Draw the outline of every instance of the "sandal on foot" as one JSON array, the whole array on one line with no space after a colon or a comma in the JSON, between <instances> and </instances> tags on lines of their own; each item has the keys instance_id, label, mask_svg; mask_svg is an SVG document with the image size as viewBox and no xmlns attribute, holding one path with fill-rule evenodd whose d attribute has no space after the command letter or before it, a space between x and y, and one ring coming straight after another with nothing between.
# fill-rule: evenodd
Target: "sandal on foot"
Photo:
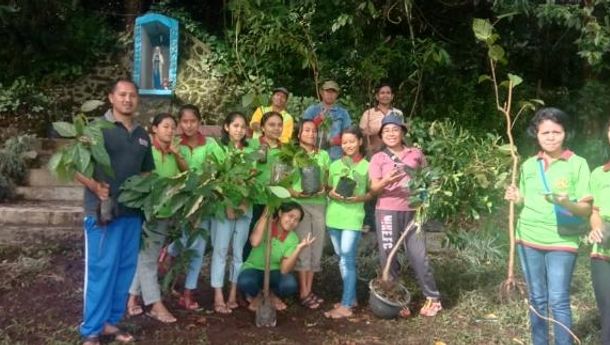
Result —
<instances>
[{"instance_id":1,"label":"sandal on foot","mask_svg":"<svg viewBox=\"0 0 610 345\"><path fill-rule=\"evenodd\" d=\"M132 317L137 316L143 314L143 310L141 306L137 304L133 304L135 305L129 305L127 308L127 312L128 316Z\"/></svg>"},{"instance_id":2,"label":"sandal on foot","mask_svg":"<svg viewBox=\"0 0 610 345\"><path fill-rule=\"evenodd\" d=\"M320 304L316 299L314 294L310 293L309 295L304 298L300 299L300 304L303 306L313 310L320 308Z\"/></svg>"},{"instance_id":3,"label":"sandal on foot","mask_svg":"<svg viewBox=\"0 0 610 345\"><path fill-rule=\"evenodd\" d=\"M333 319L338 319L351 317L353 315L352 311L345 308L342 308L349 311L348 313L341 312L339 308L335 308L331 310L323 313L326 318Z\"/></svg>"},{"instance_id":4,"label":"sandal on foot","mask_svg":"<svg viewBox=\"0 0 610 345\"><path fill-rule=\"evenodd\" d=\"M200 308L199 304L195 301L194 297L191 291L188 291L186 289L180 297L178 304L182 307L188 310L196 310L200 309Z\"/></svg>"},{"instance_id":5,"label":"sandal on foot","mask_svg":"<svg viewBox=\"0 0 610 345\"><path fill-rule=\"evenodd\" d=\"M226 303L226 306L231 309L236 309L240 306L239 305L236 301L230 301Z\"/></svg>"},{"instance_id":6,"label":"sandal on foot","mask_svg":"<svg viewBox=\"0 0 610 345\"><path fill-rule=\"evenodd\" d=\"M324 303L325 300L312 292L311 291L310 295L313 296L318 304L320 304Z\"/></svg>"},{"instance_id":7,"label":"sandal on foot","mask_svg":"<svg viewBox=\"0 0 610 345\"><path fill-rule=\"evenodd\" d=\"M158 313L151 311L146 313L147 316L155 320L165 324L175 323L177 320L172 314L168 313Z\"/></svg>"},{"instance_id":8,"label":"sandal on foot","mask_svg":"<svg viewBox=\"0 0 610 345\"><path fill-rule=\"evenodd\" d=\"M81 345L99 345L101 344L99 336L95 335L91 335L93 336L88 336L83 338L83 344Z\"/></svg>"},{"instance_id":9,"label":"sandal on foot","mask_svg":"<svg viewBox=\"0 0 610 345\"><path fill-rule=\"evenodd\" d=\"M443 309L441 304L439 300L428 298L427 299L424 305L421 309L420 311L420 315L428 317L432 317L437 315L437 313L441 311Z\"/></svg>"},{"instance_id":10,"label":"sandal on foot","mask_svg":"<svg viewBox=\"0 0 610 345\"><path fill-rule=\"evenodd\" d=\"M118 329L115 331L104 333L101 334L105 337L113 337L115 341L124 344L130 343L134 343L135 341L135 337L129 333L128 332Z\"/></svg>"},{"instance_id":11,"label":"sandal on foot","mask_svg":"<svg viewBox=\"0 0 610 345\"><path fill-rule=\"evenodd\" d=\"M214 310L216 313L223 314L230 314L232 313L232 309L230 308L225 304L214 304Z\"/></svg>"}]
</instances>

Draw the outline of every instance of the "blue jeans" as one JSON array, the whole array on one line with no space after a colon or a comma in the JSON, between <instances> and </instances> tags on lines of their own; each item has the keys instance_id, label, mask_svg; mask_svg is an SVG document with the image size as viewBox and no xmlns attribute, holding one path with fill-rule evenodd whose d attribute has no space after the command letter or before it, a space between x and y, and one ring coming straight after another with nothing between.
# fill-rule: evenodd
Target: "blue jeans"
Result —
<instances>
[{"instance_id":1,"label":"blue jeans","mask_svg":"<svg viewBox=\"0 0 610 345\"><path fill-rule=\"evenodd\" d=\"M205 238L199 235L195 237L190 245L188 243L190 235L186 229L184 229L180 242L185 248L188 244L188 250L192 251L192 254L185 281L185 289L193 290L197 288L199 275L202 267L207 242ZM180 254L180 250L175 242L169 245L168 250L169 254L174 257L178 256ZM199 226L199 228L210 230L210 220L204 220Z\"/></svg>"},{"instance_id":2,"label":"blue jeans","mask_svg":"<svg viewBox=\"0 0 610 345\"><path fill-rule=\"evenodd\" d=\"M328 228L328 232L336 254L340 257L339 267L343 281L343 291L341 303L343 307L352 307L356 299L356 285L357 279L356 260L358 245L361 235L361 230L340 230L332 228Z\"/></svg>"},{"instance_id":3,"label":"blue jeans","mask_svg":"<svg viewBox=\"0 0 610 345\"><path fill-rule=\"evenodd\" d=\"M242 254L245 243L248 239L249 227L252 215L251 211L234 220L230 220L226 218L216 219L212 220L212 238L213 250L211 266L211 286L214 288L223 288L227 256L229 245L232 244L232 259L229 281L236 284L243 260Z\"/></svg>"},{"instance_id":4,"label":"blue jeans","mask_svg":"<svg viewBox=\"0 0 610 345\"><path fill-rule=\"evenodd\" d=\"M264 270L252 269L245 269L239 274L238 281L238 288L243 294L249 297L256 297L263 287L264 277ZM296 294L298 290L298 285L295 278L291 273L283 274L278 270L270 270L270 288L277 297L284 297Z\"/></svg>"},{"instance_id":5,"label":"blue jeans","mask_svg":"<svg viewBox=\"0 0 610 345\"><path fill-rule=\"evenodd\" d=\"M536 249L518 244L517 248L525 279L528 286L530 304L540 315L548 317L548 310L552 310L552 318L571 330L572 326L572 319L570 305L570 287L577 254L565 251L550 251ZM549 345L549 331L547 321L541 318L530 311L530 319L533 345ZM554 323L555 345L568 345L573 343L571 335L560 326Z\"/></svg>"}]
</instances>

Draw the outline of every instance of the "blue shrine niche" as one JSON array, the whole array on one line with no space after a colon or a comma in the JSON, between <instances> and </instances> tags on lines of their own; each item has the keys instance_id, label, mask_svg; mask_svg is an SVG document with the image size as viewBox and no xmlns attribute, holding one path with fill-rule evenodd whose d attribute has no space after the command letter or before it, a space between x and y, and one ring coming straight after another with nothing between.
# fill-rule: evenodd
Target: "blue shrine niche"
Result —
<instances>
[{"instance_id":1,"label":"blue shrine niche","mask_svg":"<svg viewBox=\"0 0 610 345\"><path fill-rule=\"evenodd\" d=\"M178 51L179 27L178 21L172 18L162 15L154 13L149 13L136 19L135 25L134 46L134 59L133 80L138 84L140 95L172 95L175 88L177 75Z\"/></svg>"}]
</instances>

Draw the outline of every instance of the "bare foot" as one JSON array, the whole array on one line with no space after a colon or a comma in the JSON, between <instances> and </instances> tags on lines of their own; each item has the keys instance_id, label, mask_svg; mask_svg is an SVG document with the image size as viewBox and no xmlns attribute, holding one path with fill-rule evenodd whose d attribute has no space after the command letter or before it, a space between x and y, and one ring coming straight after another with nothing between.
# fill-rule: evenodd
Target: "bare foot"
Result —
<instances>
[{"instance_id":1,"label":"bare foot","mask_svg":"<svg viewBox=\"0 0 610 345\"><path fill-rule=\"evenodd\" d=\"M177 320L169 311L164 305L161 301L154 303L151 309L147 314L150 317L160 322L168 324L169 323L173 323L177 321Z\"/></svg>"},{"instance_id":2,"label":"bare foot","mask_svg":"<svg viewBox=\"0 0 610 345\"><path fill-rule=\"evenodd\" d=\"M239 305L236 300L229 300L226 304L228 308L232 309L236 309L240 306Z\"/></svg>"},{"instance_id":3,"label":"bare foot","mask_svg":"<svg viewBox=\"0 0 610 345\"><path fill-rule=\"evenodd\" d=\"M248 297L247 300L249 302L248 309L252 311L256 311L259 305L261 304L262 300L262 296L260 295L256 296L258 297L252 298Z\"/></svg>"}]
</instances>

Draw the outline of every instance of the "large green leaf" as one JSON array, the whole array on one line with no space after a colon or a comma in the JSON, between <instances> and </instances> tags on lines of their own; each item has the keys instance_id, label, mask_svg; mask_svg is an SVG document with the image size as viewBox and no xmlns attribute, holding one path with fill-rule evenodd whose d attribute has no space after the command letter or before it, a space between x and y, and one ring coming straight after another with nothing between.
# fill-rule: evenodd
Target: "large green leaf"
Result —
<instances>
[{"instance_id":1,"label":"large green leaf","mask_svg":"<svg viewBox=\"0 0 610 345\"><path fill-rule=\"evenodd\" d=\"M91 146L91 153L92 157L96 164L100 165L100 166L108 176L115 176L111 168L111 163L110 158L104 146L100 143L97 144Z\"/></svg>"},{"instance_id":2,"label":"large green leaf","mask_svg":"<svg viewBox=\"0 0 610 345\"><path fill-rule=\"evenodd\" d=\"M267 186L268 190L274 195L281 199L286 199L291 197L290 192L285 188L281 186Z\"/></svg>"},{"instance_id":3,"label":"large green leaf","mask_svg":"<svg viewBox=\"0 0 610 345\"><path fill-rule=\"evenodd\" d=\"M483 19L475 18L473 21L472 28L476 38L481 41L487 42L492 36L493 27L487 19Z\"/></svg>"},{"instance_id":4,"label":"large green leaf","mask_svg":"<svg viewBox=\"0 0 610 345\"><path fill-rule=\"evenodd\" d=\"M522 83L523 81L523 80L520 76L509 73L508 74L509 80L512 82L512 86L515 87Z\"/></svg>"},{"instance_id":5,"label":"large green leaf","mask_svg":"<svg viewBox=\"0 0 610 345\"><path fill-rule=\"evenodd\" d=\"M74 127L76 132L76 136L80 136L83 135L86 124L86 119L83 117L85 116L76 116L73 121Z\"/></svg>"},{"instance_id":6,"label":"large green leaf","mask_svg":"<svg viewBox=\"0 0 610 345\"><path fill-rule=\"evenodd\" d=\"M77 134L75 127L73 124L66 122L61 121L59 122L54 122L53 125L54 130L58 132L59 135L63 137L70 138L75 137Z\"/></svg>"},{"instance_id":7,"label":"large green leaf","mask_svg":"<svg viewBox=\"0 0 610 345\"><path fill-rule=\"evenodd\" d=\"M77 150L76 148L78 158L76 162L78 172L84 173L86 170L91 161L91 155L90 151L85 148L82 143L78 143L76 146Z\"/></svg>"},{"instance_id":8,"label":"large green leaf","mask_svg":"<svg viewBox=\"0 0 610 345\"><path fill-rule=\"evenodd\" d=\"M96 109L105 104L105 103L99 100L89 100L85 102L84 102L81 107L81 111L85 113L90 112Z\"/></svg>"},{"instance_id":9,"label":"large green leaf","mask_svg":"<svg viewBox=\"0 0 610 345\"><path fill-rule=\"evenodd\" d=\"M503 59L505 55L505 52L503 48L499 45L492 45L491 47L490 45L488 52L488 56L495 61L499 61Z\"/></svg>"}]
</instances>

